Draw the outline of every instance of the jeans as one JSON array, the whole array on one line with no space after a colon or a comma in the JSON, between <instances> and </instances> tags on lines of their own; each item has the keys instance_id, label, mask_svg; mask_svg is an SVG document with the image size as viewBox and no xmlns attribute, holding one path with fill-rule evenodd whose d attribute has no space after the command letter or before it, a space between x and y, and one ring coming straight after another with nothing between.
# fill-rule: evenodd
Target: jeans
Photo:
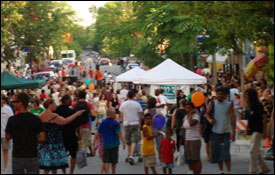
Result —
<instances>
[{"instance_id":1,"label":"jeans","mask_svg":"<svg viewBox=\"0 0 275 175\"><path fill-rule=\"evenodd\" d=\"M212 163L222 163L226 161L230 161L231 160L230 149L230 133L221 134L217 134L213 132L212 131L211 140L211 149L212 158Z\"/></svg>"}]
</instances>

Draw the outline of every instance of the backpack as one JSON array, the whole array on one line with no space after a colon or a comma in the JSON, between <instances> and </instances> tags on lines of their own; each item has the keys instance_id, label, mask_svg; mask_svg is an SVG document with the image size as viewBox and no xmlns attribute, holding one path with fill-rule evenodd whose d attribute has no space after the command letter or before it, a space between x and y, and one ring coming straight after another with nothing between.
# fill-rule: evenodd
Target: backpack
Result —
<instances>
[{"instance_id":1,"label":"backpack","mask_svg":"<svg viewBox=\"0 0 275 175\"><path fill-rule=\"evenodd\" d=\"M75 108L75 111L85 110L85 112L83 112L81 116L77 117L75 120L76 126L79 127L79 126L87 123L88 121L89 123L89 116L91 116L89 107L88 106L87 102L83 101L84 102L78 102Z\"/></svg>"}]
</instances>

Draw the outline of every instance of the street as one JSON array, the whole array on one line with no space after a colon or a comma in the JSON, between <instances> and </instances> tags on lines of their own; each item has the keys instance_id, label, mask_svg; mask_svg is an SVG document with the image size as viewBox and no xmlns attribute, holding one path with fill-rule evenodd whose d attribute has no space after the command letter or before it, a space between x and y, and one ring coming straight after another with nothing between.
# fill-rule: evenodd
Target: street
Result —
<instances>
[{"instance_id":1,"label":"street","mask_svg":"<svg viewBox=\"0 0 275 175\"><path fill-rule=\"evenodd\" d=\"M241 147L241 151L237 153L235 148L235 144L233 142L231 149L232 170L232 174L248 174L248 171L250 156L248 147ZM125 159L127 155L127 150L122 151L122 146L120 146L119 159L119 163L117 166L117 174L144 174L143 163L137 163L137 159L135 159L136 164L132 166L129 164L125 163ZM79 170L76 166L75 174L99 174L101 167L101 161L97 155L94 157L87 157L88 162L88 166ZM206 161L206 157L205 146L202 140L201 154L202 166L202 174L219 174L218 166L216 164L212 164ZM179 168L176 164L172 174L187 174L188 170L187 164ZM7 171L8 175L11 173L11 151L9 154L9 161ZM274 174L274 170L272 167L273 161L266 161L272 171L268 174ZM162 175L162 169L158 161L157 172ZM1 157L1 170L2 168L2 155ZM59 169L58 173L60 174L62 173ZM67 169L67 173L70 171Z\"/></svg>"}]
</instances>

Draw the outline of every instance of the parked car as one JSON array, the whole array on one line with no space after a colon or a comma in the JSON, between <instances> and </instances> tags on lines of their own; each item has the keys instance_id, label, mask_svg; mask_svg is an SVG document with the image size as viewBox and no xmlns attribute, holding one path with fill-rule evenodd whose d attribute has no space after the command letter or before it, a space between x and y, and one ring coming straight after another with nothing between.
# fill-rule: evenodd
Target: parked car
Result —
<instances>
[{"instance_id":1,"label":"parked car","mask_svg":"<svg viewBox=\"0 0 275 175\"><path fill-rule=\"evenodd\" d=\"M127 65L126 69L127 71L136 67L140 67L139 64L135 63L131 63Z\"/></svg>"},{"instance_id":2,"label":"parked car","mask_svg":"<svg viewBox=\"0 0 275 175\"><path fill-rule=\"evenodd\" d=\"M58 67L62 66L63 62L62 60L52 60L51 62L50 60L50 65L55 65L53 66Z\"/></svg>"},{"instance_id":3,"label":"parked car","mask_svg":"<svg viewBox=\"0 0 275 175\"><path fill-rule=\"evenodd\" d=\"M43 71L45 72L41 72L35 73L34 78L36 80L44 80L48 81L49 80L56 79L57 77L57 75L52 71Z\"/></svg>"},{"instance_id":4,"label":"parked car","mask_svg":"<svg viewBox=\"0 0 275 175\"><path fill-rule=\"evenodd\" d=\"M111 66L112 65L110 59L106 58L101 58L99 62L100 66L107 66L105 65L109 66L107 65Z\"/></svg>"}]
</instances>

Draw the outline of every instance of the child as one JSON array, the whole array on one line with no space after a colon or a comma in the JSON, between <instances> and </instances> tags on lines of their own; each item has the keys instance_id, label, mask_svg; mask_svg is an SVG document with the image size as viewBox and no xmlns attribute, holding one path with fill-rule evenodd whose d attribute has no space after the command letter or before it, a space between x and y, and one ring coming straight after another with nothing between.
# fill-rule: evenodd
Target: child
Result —
<instances>
[{"instance_id":1,"label":"child","mask_svg":"<svg viewBox=\"0 0 275 175\"><path fill-rule=\"evenodd\" d=\"M174 167L174 156L173 156L175 151L176 145L176 144L175 140L171 139L172 134L173 136L173 131L171 129L167 129L166 132L166 138L163 138L161 141L160 149L159 154L159 158L162 163L163 169L163 173L166 174L167 174L167 167L169 170L169 174L172 174L172 170Z\"/></svg>"},{"instance_id":2,"label":"child","mask_svg":"<svg viewBox=\"0 0 275 175\"><path fill-rule=\"evenodd\" d=\"M142 152L144 164L145 174L149 174L148 173L150 167L153 173L153 174L157 174L157 172L155 168L156 164L156 155L155 151L154 138L160 135L159 133L155 135L152 134L152 126L151 128L152 122L152 118L151 114L147 113L146 115L145 113L144 119L145 123L143 127L142 134L143 143L142 144Z\"/></svg>"},{"instance_id":3,"label":"child","mask_svg":"<svg viewBox=\"0 0 275 175\"><path fill-rule=\"evenodd\" d=\"M97 146L99 157L101 160L102 162L103 160L103 147L101 139L100 141L98 130L95 134L94 140L93 141L92 150L93 150L92 154L95 155L96 155L96 144ZM101 172L99 173L103 174L105 169L104 164L105 163L102 163Z\"/></svg>"}]
</instances>

